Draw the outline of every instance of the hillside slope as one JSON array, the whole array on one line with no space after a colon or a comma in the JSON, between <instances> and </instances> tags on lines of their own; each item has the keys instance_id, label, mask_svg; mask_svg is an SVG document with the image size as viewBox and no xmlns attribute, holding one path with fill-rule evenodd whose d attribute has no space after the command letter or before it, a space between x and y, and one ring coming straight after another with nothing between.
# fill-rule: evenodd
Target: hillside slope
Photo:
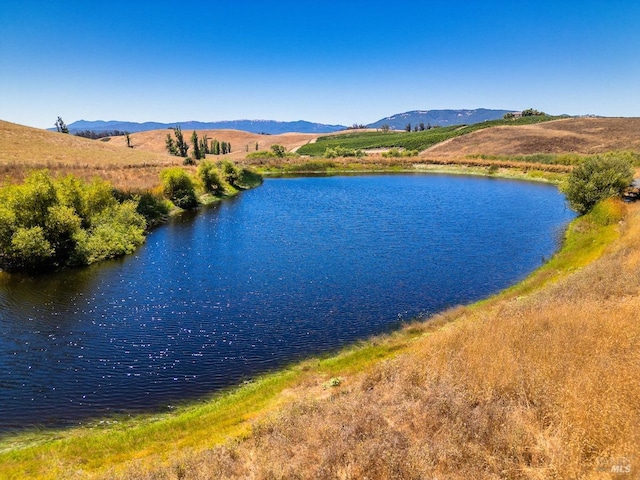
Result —
<instances>
[{"instance_id":1,"label":"hillside slope","mask_svg":"<svg viewBox=\"0 0 640 480\"><path fill-rule=\"evenodd\" d=\"M98 175L110 181L115 185L125 189L150 188L157 184L159 170L169 165L182 163L166 154L127 147L117 142L91 140L71 135L67 135L0 121L0 177L2 182L7 180L20 181L32 170L45 168L56 174L66 174L71 173L86 180Z\"/></svg>"},{"instance_id":2,"label":"hillside slope","mask_svg":"<svg viewBox=\"0 0 640 480\"><path fill-rule=\"evenodd\" d=\"M182 165L183 159L167 154L165 141L168 130L156 130L131 134L130 139L133 148L127 148L125 136L93 140L71 135L67 135L0 121L0 181L20 181L32 170L45 168L56 174L64 175L70 173L87 180L97 175L106 179L119 188L135 190L153 188L159 183L158 176L161 169L173 165ZM226 157L236 160L255 150L257 143L260 150L267 150L274 144L283 144L289 151L315 139L318 135L289 133L278 135L262 135L234 130L206 130L197 132L201 139L205 133L209 138L231 143L232 153ZM184 131L185 139L190 143L191 131ZM210 160L222 158L211 155Z\"/></svg>"},{"instance_id":3,"label":"hillside slope","mask_svg":"<svg viewBox=\"0 0 640 480\"><path fill-rule=\"evenodd\" d=\"M640 118L570 118L532 125L520 126L502 126L477 131L434 146L421 153L426 158L461 158L467 155L481 154L502 156L513 155L526 155L538 153L566 153L595 154L615 150L631 150L640 151Z\"/></svg>"}]
</instances>

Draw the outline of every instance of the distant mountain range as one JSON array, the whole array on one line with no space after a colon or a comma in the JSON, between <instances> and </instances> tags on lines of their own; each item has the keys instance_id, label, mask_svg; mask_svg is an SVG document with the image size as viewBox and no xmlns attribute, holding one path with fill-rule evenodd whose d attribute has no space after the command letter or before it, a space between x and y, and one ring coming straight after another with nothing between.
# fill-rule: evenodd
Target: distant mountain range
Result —
<instances>
[{"instance_id":1,"label":"distant mountain range","mask_svg":"<svg viewBox=\"0 0 640 480\"><path fill-rule=\"evenodd\" d=\"M148 122L143 123L120 121L90 121L80 120L67 125L71 133L75 133L88 130L96 133L118 131L132 133L151 130L171 128L179 126L184 130L203 130L232 129L261 134L278 134L290 132L305 133L330 133L347 129L342 125L332 125L302 121L285 122L269 120L242 120L207 122L192 121L168 123ZM502 118L504 114L514 110L473 109L469 110L419 110L396 114L379 120L365 126L369 128L378 128L386 124L392 129L405 129L407 123L416 126L423 122L425 126L443 126L478 123Z\"/></svg>"},{"instance_id":2,"label":"distant mountain range","mask_svg":"<svg viewBox=\"0 0 640 480\"><path fill-rule=\"evenodd\" d=\"M486 121L500 119L506 114L515 110L505 110L481 109L468 110L464 109L456 110L419 110L396 114L382 119L366 126L370 128L379 128L383 125L387 125L392 129L404 130L409 123L413 127L422 123L426 126L447 126L465 124L469 125Z\"/></svg>"},{"instance_id":3,"label":"distant mountain range","mask_svg":"<svg viewBox=\"0 0 640 480\"><path fill-rule=\"evenodd\" d=\"M347 127L340 125L329 125L304 121L298 121L284 122L268 120L241 120L210 122L191 121L168 123L149 122L141 123L121 121L90 121L80 120L67 125L71 134L88 130L98 133L118 130L131 133L153 130L170 128L180 126L183 131L192 130L207 130L230 129L239 130L253 133L278 134L290 132L307 133L330 133L343 130Z\"/></svg>"}]
</instances>

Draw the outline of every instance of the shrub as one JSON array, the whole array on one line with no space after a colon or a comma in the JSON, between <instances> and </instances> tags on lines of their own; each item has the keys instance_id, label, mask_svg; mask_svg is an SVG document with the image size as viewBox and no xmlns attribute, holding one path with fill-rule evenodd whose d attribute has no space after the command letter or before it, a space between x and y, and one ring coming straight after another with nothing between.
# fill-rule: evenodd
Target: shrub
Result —
<instances>
[{"instance_id":1,"label":"shrub","mask_svg":"<svg viewBox=\"0 0 640 480\"><path fill-rule=\"evenodd\" d=\"M401 150L397 148L391 148L386 152L382 153L382 157L387 158L393 158L410 157L417 156L419 152L416 150Z\"/></svg>"},{"instance_id":2,"label":"shrub","mask_svg":"<svg viewBox=\"0 0 640 480\"><path fill-rule=\"evenodd\" d=\"M238 188L252 188L257 186L261 184L263 179L261 175L257 173L252 170L246 168L242 168L239 173L237 183Z\"/></svg>"},{"instance_id":3,"label":"shrub","mask_svg":"<svg viewBox=\"0 0 640 480\"><path fill-rule=\"evenodd\" d=\"M312 161L314 160L305 162L286 166L285 169L288 172L294 173L315 172L323 172L336 167L336 163L331 161Z\"/></svg>"},{"instance_id":4,"label":"shrub","mask_svg":"<svg viewBox=\"0 0 640 480\"><path fill-rule=\"evenodd\" d=\"M367 155L366 153L359 149L348 148L337 146L332 148L328 147L325 151L323 156L326 158L349 157L355 157L359 158Z\"/></svg>"},{"instance_id":5,"label":"shrub","mask_svg":"<svg viewBox=\"0 0 640 480\"><path fill-rule=\"evenodd\" d=\"M11 257L9 266L15 269L25 269L30 270L49 262L55 252L50 243L46 238L44 229L40 226L35 226L30 228L22 227L17 228L11 239L10 254Z\"/></svg>"},{"instance_id":6,"label":"shrub","mask_svg":"<svg viewBox=\"0 0 640 480\"><path fill-rule=\"evenodd\" d=\"M168 214L171 207L168 201L166 200L160 195L155 194L151 192L144 192L132 198L138 202L137 212L143 216L146 220L148 225L155 225L161 222Z\"/></svg>"},{"instance_id":7,"label":"shrub","mask_svg":"<svg viewBox=\"0 0 640 480\"><path fill-rule=\"evenodd\" d=\"M164 196L170 200L176 206L185 209L193 208L197 205L197 201L193 182L190 176L182 169L178 167L173 167L165 169L161 172L160 177L162 182L163 192Z\"/></svg>"},{"instance_id":8,"label":"shrub","mask_svg":"<svg viewBox=\"0 0 640 480\"><path fill-rule=\"evenodd\" d=\"M259 151L257 151L250 153L245 156L246 159L262 159L273 158L277 158L275 154L271 151L263 150Z\"/></svg>"},{"instance_id":9,"label":"shrub","mask_svg":"<svg viewBox=\"0 0 640 480\"><path fill-rule=\"evenodd\" d=\"M35 270L90 263L131 252L144 241L146 222L143 216L137 212L138 201L129 200L119 203L110 184L101 180L86 184L72 177L56 180L51 179L46 171L32 173L22 185L8 186L0 189L0 268L10 271Z\"/></svg>"},{"instance_id":10,"label":"shrub","mask_svg":"<svg viewBox=\"0 0 640 480\"><path fill-rule=\"evenodd\" d=\"M228 183L233 186L235 186L238 180L239 176L239 172L235 165L231 162L227 160L219 162L219 165L223 179Z\"/></svg>"},{"instance_id":11,"label":"shrub","mask_svg":"<svg viewBox=\"0 0 640 480\"><path fill-rule=\"evenodd\" d=\"M591 210L595 204L601 200L619 195L629 186L633 179L633 171L628 160L617 157L591 157L574 168L562 188L572 208L580 214L584 214Z\"/></svg>"},{"instance_id":12,"label":"shrub","mask_svg":"<svg viewBox=\"0 0 640 480\"><path fill-rule=\"evenodd\" d=\"M279 158L283 158L286 156L287 152L286 148L283 146L278 144L274 144L271 146L271 150L275 156Z\"/></svg>"},{"instance_id":13,"label":"shrub","mask_svg":"<svg viewBox=\"0 0 640 480\"><path fill-rule=\"evenodd\" d=\"M82 252L80 259L84 256L87 264L131 253L135 250L136 246L143 243L146 224L143 217L136 212L137 204L133 201L126 201L121 204L117 204L104 210L93 219L93 227L88 235L82 237L81 246Z\"/></svg>"},{"instance_id":14,"label":"shrub","mask_svg":"<svg viewBox=\"0 0 640 480\"><path fill-rule=\"evenodd\" d=\"M220 173L212 162L208 161L203 161L198 167L197 172L197 176L203 191L206 193L221 194L224 188Z\"/></svg>"}]
</instances>

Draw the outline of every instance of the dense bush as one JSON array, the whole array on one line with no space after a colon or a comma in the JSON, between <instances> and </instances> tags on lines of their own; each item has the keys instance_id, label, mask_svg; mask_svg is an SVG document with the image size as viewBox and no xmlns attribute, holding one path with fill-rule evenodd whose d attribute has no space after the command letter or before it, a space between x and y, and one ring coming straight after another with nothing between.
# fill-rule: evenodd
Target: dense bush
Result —
<instances>
[{"instance_id":1,"label":"dense bush","mask_svg":"<svg viewBox=\"0 0 640 480\"><path fill-rule=\"evenodd\" d=\"M386 152L382 153L382 157L387 158L415 157L420 153L416 150L401 150L397 148L391 148Z\"/></svg>"},{"instance_id":2,"label":"dense bush","mask_svg":"<svg viewBox=\"0 0 640 480\"><path fill-rule=\"evenodd\" d=\"M227 160L222 160L224 161L219 162L219 167L224 181L235 187L239 177L239 172L236 166L231 162Z\"/></svg>"},{"instance_id":3,"label":"dense bush","mask_svg":"<svg viewBox=\"0 0 640 480\"><path fill-rule=\"evenodd\" d=\"M338 146L327 148L323 154L324 158L352 157L361 158L359 157L367 156L365 152L359 149L347 148Z\"/></svg>"},{"instance_id":4,"label":"dense bush","mask_svg":"<svg viewBox=\"0 0 640 480\"><path fill-rule=\"evenodd\" d=\"M84 183L71 176L54 181L46 171L32 173L22 185L10 185L0 189L0 268L9 271L38 270L85 264L130 253L144 241L146 222L143 216L137 212L138 202L131 200L118 202L110 185L102 180Z\"/></svg>"},{"instance_id":5,"label":"dense bush","mask_svg":"<svg viewBox=\"0 0 640 480\"><path fill-rule=\"evenodd\" d=\"M260 150L262 151L257 151L247 154L245 158L248 159L262 159L277 158L276 154L274 152L265 150Z\"/></svg>"},{"instance_id":6,"label":"dense bush","mask_svg":"<svg viewBox=\"0 0 640 480\"><path fill-rule=\"evenodd\" d=\"M206 193L219 194L223 192L224 188L223 182L220 173L213 163L205 160L206 161L201 162L197 170L197 176L201 186L202 190Z\"/></svg>"},{"instance_id":7,"label":"dense bush","mask_svg":"<svg viewBox=\"0 0 640 480\"><path fill-rule=\"evenodd\" d=\"M604 199L620 195L631 183L633 179L633 171L630 163L627 159L616 157L591 157L574 168L562 188L572 208L580 214L584 214L591 210L595 204Z\"/></svg>"},{"instance_id":8,"label":"dense bush","mask_svg":"<svg viewBox=\"0 0 640 480\"><path fill-rule=\"evenodd\" d=\"M163 194L176 206L184 209L188 209L197 206L197 200L193 182L190 176L181 167L172 167L166 169L161 172L160 177L162 182Z\"/></svg>"},{"instance_id":9,"label":"dense bush","mask_svg":"<svg viewBox=\"0 0 640 480\"><path fill-rule=\"evenodd\" d=\"M261 175L257 173L252 170L245 168L243 168L239 171L238 178L236 185L238 188L247 189L256 187L262 183L263 179Z\"/></svg>"}]
</instances>

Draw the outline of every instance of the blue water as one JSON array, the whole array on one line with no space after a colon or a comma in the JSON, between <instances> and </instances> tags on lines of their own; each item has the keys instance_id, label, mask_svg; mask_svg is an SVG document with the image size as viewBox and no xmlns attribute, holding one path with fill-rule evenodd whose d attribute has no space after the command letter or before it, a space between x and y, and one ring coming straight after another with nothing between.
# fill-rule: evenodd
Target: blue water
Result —
<instances>
[{"instance_id":1,"label":"blue water","mask_svg":"<svg viewBox=\"0 0 640 480\"><path fill-rule=\"evenodd\" d=\"M33 425L56 426L81 423L110 414L166 409L181 401L197 398L295 360L388 330L399 322L486 297L520 280L555 252L566 223L574 217L556 188L549 185L483 178L428 175L385 175L268 179L262 186L197 214L186 214L153 231L137 253L121 260L36 278L18 276L0 279L0 431Z\"/></svg>"}]
</instances>

